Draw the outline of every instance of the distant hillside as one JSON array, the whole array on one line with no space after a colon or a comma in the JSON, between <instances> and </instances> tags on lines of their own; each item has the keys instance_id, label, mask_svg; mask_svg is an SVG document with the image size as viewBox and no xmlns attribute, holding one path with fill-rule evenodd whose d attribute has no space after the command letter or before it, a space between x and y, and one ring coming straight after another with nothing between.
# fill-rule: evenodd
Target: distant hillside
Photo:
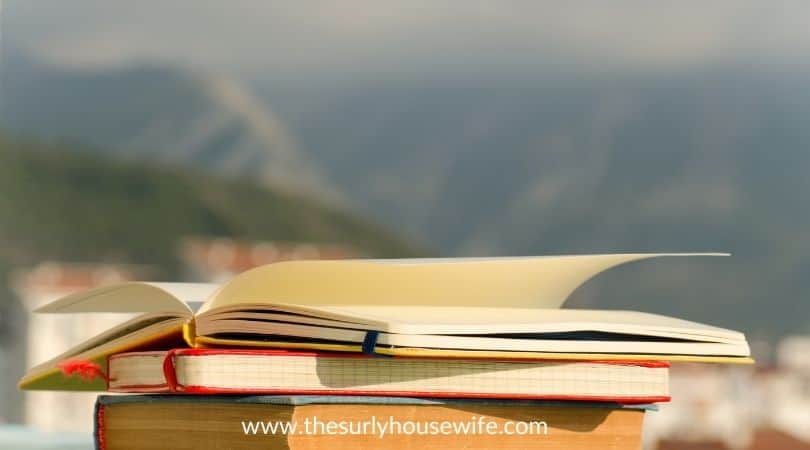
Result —
<instances>
[{"instance_id":1,"label":"distant hillside","mask_svg":"<svg viewBox=\"0 0 810 450\"><path fill-rule=\"evenodd\" d=\"M31 59L12 48L2 53L2 95L0 99L0 129L21 135L73 140L91 145L90 150L121 155L134 159L179 165L191 165L214 173L265 180L326 196L335 194L296 148L284 125L270 109L256 100L245 88L227 78L156 65L136 65L105 70L85 71L55 67Z\"/></svg>"},{"instance_id":2,"label":"distant hillside","mask_svg":"<svg viewBox=\"0 0 810 450\"><path fill-rule=\"evenodd\" d=\"M478 80L394 82L336 88L306 86L297 92L268 85L264 96L285 119L300 145L333 181L383 221L402 227L447 251L464 253L581 250L605 247L597 238L610 230L610 245L656 245L655 241L626 228L634 223L657 235L672 235L671 230L658 225L682 223L736 225L734 214L762 213L756 220L780 221L783 214L810 220L807 210L794 203L808 186L805 170L810 164L810 73L759 72L730 67L698 73L640 77L541 77L519 81L490 79ZM703 238L691 237L689 245L726 244L705 232ZM679 238L670 241L676 245L687 242Z\"/></svg>"},{"instance_id":3,"label":"distant hillside","mask_svg":"<svg viewBox=\"0 0 810 450\"><path fill-rule=\"evenodd\" d=\"M412 247L384 229L362 219L304 197L268 187L258 187L254 181L226 181L189 168L159 169L141 164L122 162L73 146L45 145L14 140L0 135L0 349L4 371L0 376L0 396L9 401L9 407L0 409L9 418L18 413L12 406L21 397L11 381L20 375L25 363L11 363L20 350L20 306L10 302L9 272L15 267L31 265L47 259L82 262L140 263L154 266L153 277L170 280L179 274L178 239L190 235L230 236L246 239L333 242L348 244L372 256L408 256L416 253Z\"/></svg>"},{"instance_id":4,"label":"distant hillside","mask_svg":"<svg viewBox=\"0 0 810 450\"><path fill-rule=\"evenodd\" d=\"M186 140L208 116L194 99L210 98L213 85L175 69L136 66L115 71L79 73L28 64L3 65L20 84L6 83L4 103L13 106L0 121L39 136L87 138L104 153L123 147L133 159L175 162L213 172L251 177L270 167L288 179L315 180L314 185L336 186L356 210L443 253L464 255L584 253L619 251L731 251L735 256L724 260L657 261L621 268L598 278L573 295L571 306L642 309L738 328L766 338L810 330L810 302L796 302L810 291L810 210L807 199L810 183L810 79L806 71L725 66L692 73L652 74L634 77L581 74L574 76L545 75L517 80L477 79L472 75L448 81L379 82L336 85L327 75L320 84L307 80L298 86L273 83L253 86L284 120L285 142L296 141L293 166L264 157L263 146L241 144L256 141L253 127L220 128L234 139ZM229 124L248 124L246 111L270 111L239 88L247 105ZM173 124L158 134L149 124ZM218 112L223 102L206 103L213 107ZM184 146L187 142L220 144ZM132 142L154 145L134 148Z\"/></svg>"},{"instance_id":5,"label":"distant hillside","mask_svg":"<svg viewBox=\"0 0 810 450\"><path fill-rule=\"evenodd\" d=\"M734 253L731 259L658 261L628 266L599 277L574 295L571 305L637 309L666 313L746 330L753 336L776 336L810 330L810 176L810 75L806 72L719 66L703 72L634 77L550 76L521 80L473 80L393 82L335 88L306 86L297 91L268 84L263 95L285 119L301 145L333 180L374 217L445 252L459 254L549 254L574 252L722 250Z\"/></svg>"},{"instance_id":6,"label":"distant hillside","mask_svg":"<svg viewBox=\"0 0 810 450\"><path fill-rule=\"evenodd\" d=\"M13 140L0 135L0 266L27 265L46 259L154 264L163 269L164 277L171 277L175 268L178 238L190 235L230 236L238 238L345 243L373 256L404 256L416 254L414 248L382 228L345 212L284 190L258 186L253 182L220 179L191 169L163 168L112 160L80 149Z\"/></svg>"}]
</instances>

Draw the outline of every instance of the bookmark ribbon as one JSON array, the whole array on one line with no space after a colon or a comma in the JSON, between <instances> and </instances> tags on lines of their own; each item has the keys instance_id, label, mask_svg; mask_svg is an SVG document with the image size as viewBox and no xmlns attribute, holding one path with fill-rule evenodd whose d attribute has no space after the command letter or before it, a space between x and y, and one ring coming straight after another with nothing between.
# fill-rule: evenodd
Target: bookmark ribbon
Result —
<instances>
[{"instance_id":1,"label":"bookmark ribbon","mask_svg":"<svg viewBox=\"0 0 810 450\"><path fill-rule=\"evenodd\" d=\"M379 332L375 330L366 332L362 345L362 352L367 355L374 357L390 357L390 355L386 355L377 353L376 350L377 343L379 336Z\"/></svg>"},{"instance_id":2,"label":"bookmark ribbon","mask_svg":"<svg viewBox=\"0 0 810 450\"><path fill-rule=\"evenodd\" d=\"M71 359L59 363L57 366L65 377L69 377L76 376L86 382L91 382L97 379L101 379L105 381L110 381L107 375L102 369L100 365L94 361L82 359Z\"/></svg>"},{"instance_id":3,"label":"bookmark ribbon","mask_svg":"<svg viewBox=\"0 0 810 450\"><path fill-rule=\"evenodd\" d=\"M167 386L170 392L178 392L178 385L177 378L174 361L175 359L175 354L177 349L172 349L167 352L163 362L163 371Z\"/></svg>"},{"instance_id":4,"label":"bookmark ribbon","mask_svg":"<svg viewBox=\"0 0 810 450\"><path fill-rule=\"evenodd\" d=\"M366 334L362 344L362 352L369 355L375 355L375 349L379 335L379 331L368 331Z\"/></svg>"}]
</instances>

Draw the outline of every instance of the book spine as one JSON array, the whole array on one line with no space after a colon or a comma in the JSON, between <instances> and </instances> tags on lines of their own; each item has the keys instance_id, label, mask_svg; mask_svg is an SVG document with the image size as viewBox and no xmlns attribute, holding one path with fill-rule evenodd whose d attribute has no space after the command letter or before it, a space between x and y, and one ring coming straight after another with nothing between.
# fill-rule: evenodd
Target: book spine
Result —
<instances>
[{"instance_id":1,"label":"book spine","mask_svg":"<svg viewBox=\"0 0 810 450\"><path fill-rule=\"evenodd\" d=\"M111 388L111 382L113 381L110 375L111 374L110 369L110 363L112 356L112 355L105 358L105 365L104 369L107 376L105 379L106 387L106 391L110 392ZM97 401L97 409L98 407L98 399Z\"/></svg>"},{"instance_id":2,"label":"book spine","mask_svg":"<svg viewBox=\"0 0 810 450\"><path fill-rule=\"evenodd\" d=\"M193 315L187 322L183 324L182 329L182 336L187 345L191 348L196 348L196 332L195 319Z\"/></svg>"},{"instance_id":3,"label":"book spine","mask_svg":"<svg viewBox=\"0 0 810 450\"><path fill-rule=\"evenodd\" d=\"M106 450L104 419L105 407L98 397L95 404L94 419L94 429L93 433L94 439L94 446L95 450Z\"/></svg>"}]
</instances>

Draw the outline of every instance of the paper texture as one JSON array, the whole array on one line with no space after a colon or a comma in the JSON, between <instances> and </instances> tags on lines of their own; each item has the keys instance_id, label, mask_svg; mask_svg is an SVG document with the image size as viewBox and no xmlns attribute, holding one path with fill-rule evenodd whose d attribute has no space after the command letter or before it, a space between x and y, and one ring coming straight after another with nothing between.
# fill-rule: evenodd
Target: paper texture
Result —
<instances>
[{"instance_id":1,"label":"paper texture","mask_svg":"<svg viewBox=\"0 0 810 450\"><path fill-rule=\"evenodd\" d=\"M266 312L245 313L233 312L213 314L200 320L201 327L203 320L214 319L219 321L245 319L255 321L257 325L275 320L283 322L354 328L404 334L435 334L458 335L568 332L577 331L599 331L611 333L622 333L716 342L736 342L745 340L744 335L739 332L690 321L656 314L633 311L606 310L514 308L405 306L341 305L317 305L302 307L295 305L278 305ZM297 314L276 315L271 311L278 311Z\"/></svg>"},{"instance_id":2,"label":"paper texture","mask_svg":"<svg viewBox=\"0 0 810 450\"><path fill-rule=\"evenodd\" d=\"M185 312L191 314L189 303L205 301L220 285L204 283L171 283L149 282L127 282L78 292L64 297L40 308L35 312L44 313L71 313L104 312L116 313Z\"/></svg>"},{"instance_id":3,"label":"paper texture","mask_svg":"<svg viewBox=\"0 0 810 450\"><path fill-rule=\"evenodd\" d=\"M725 255L719 254L610 254L496 258L328 261L294 261L267 265L243 273L224 285L201 309L201 313L211 309L245 303L284 303L304 305L321 304L344 305L399 305L516 307L531 308L559 308L570 294L588 279L609 268L628 262L662 256Z\"/></svg>"}]
</instances>

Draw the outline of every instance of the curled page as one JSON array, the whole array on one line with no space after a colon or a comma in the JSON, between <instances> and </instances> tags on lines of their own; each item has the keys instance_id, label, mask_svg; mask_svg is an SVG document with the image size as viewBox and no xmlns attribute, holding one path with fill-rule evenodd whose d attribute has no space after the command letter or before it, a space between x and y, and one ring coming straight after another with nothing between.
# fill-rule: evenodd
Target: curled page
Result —
<instances>
[{"instance_id":1,"label":"curled page","mask_svg":"<svg viewBox=\"0 0 810 450\"><path fill-rule=\"evenodd\" d=\"M728 256L722 253L630 253L622 254L549 256L529 257L377 260L325 261L292 261L266 265L240 274L224 285L201 307L200 312L222 307L231 307L241 304L283 303L301 305L362 305L443 306L533 308L559 308L573 291L590 278L607 269L629 262L661 256Z\"/></svg>"},{"instance_id":2,"label":"curled page","mask_svg":"<svg viewBox=\"0 0 810 450\"><path fill-rule=\"evenodd\" d=\"M43 313L83 313L92 312L125 313L175 312L191 313L195 309L193 304L205 301L220 286L215 284L201 283L168 283L146 282L125 282L74 293L39 308L34 312Z\"/></svg>"}]
</instances>

